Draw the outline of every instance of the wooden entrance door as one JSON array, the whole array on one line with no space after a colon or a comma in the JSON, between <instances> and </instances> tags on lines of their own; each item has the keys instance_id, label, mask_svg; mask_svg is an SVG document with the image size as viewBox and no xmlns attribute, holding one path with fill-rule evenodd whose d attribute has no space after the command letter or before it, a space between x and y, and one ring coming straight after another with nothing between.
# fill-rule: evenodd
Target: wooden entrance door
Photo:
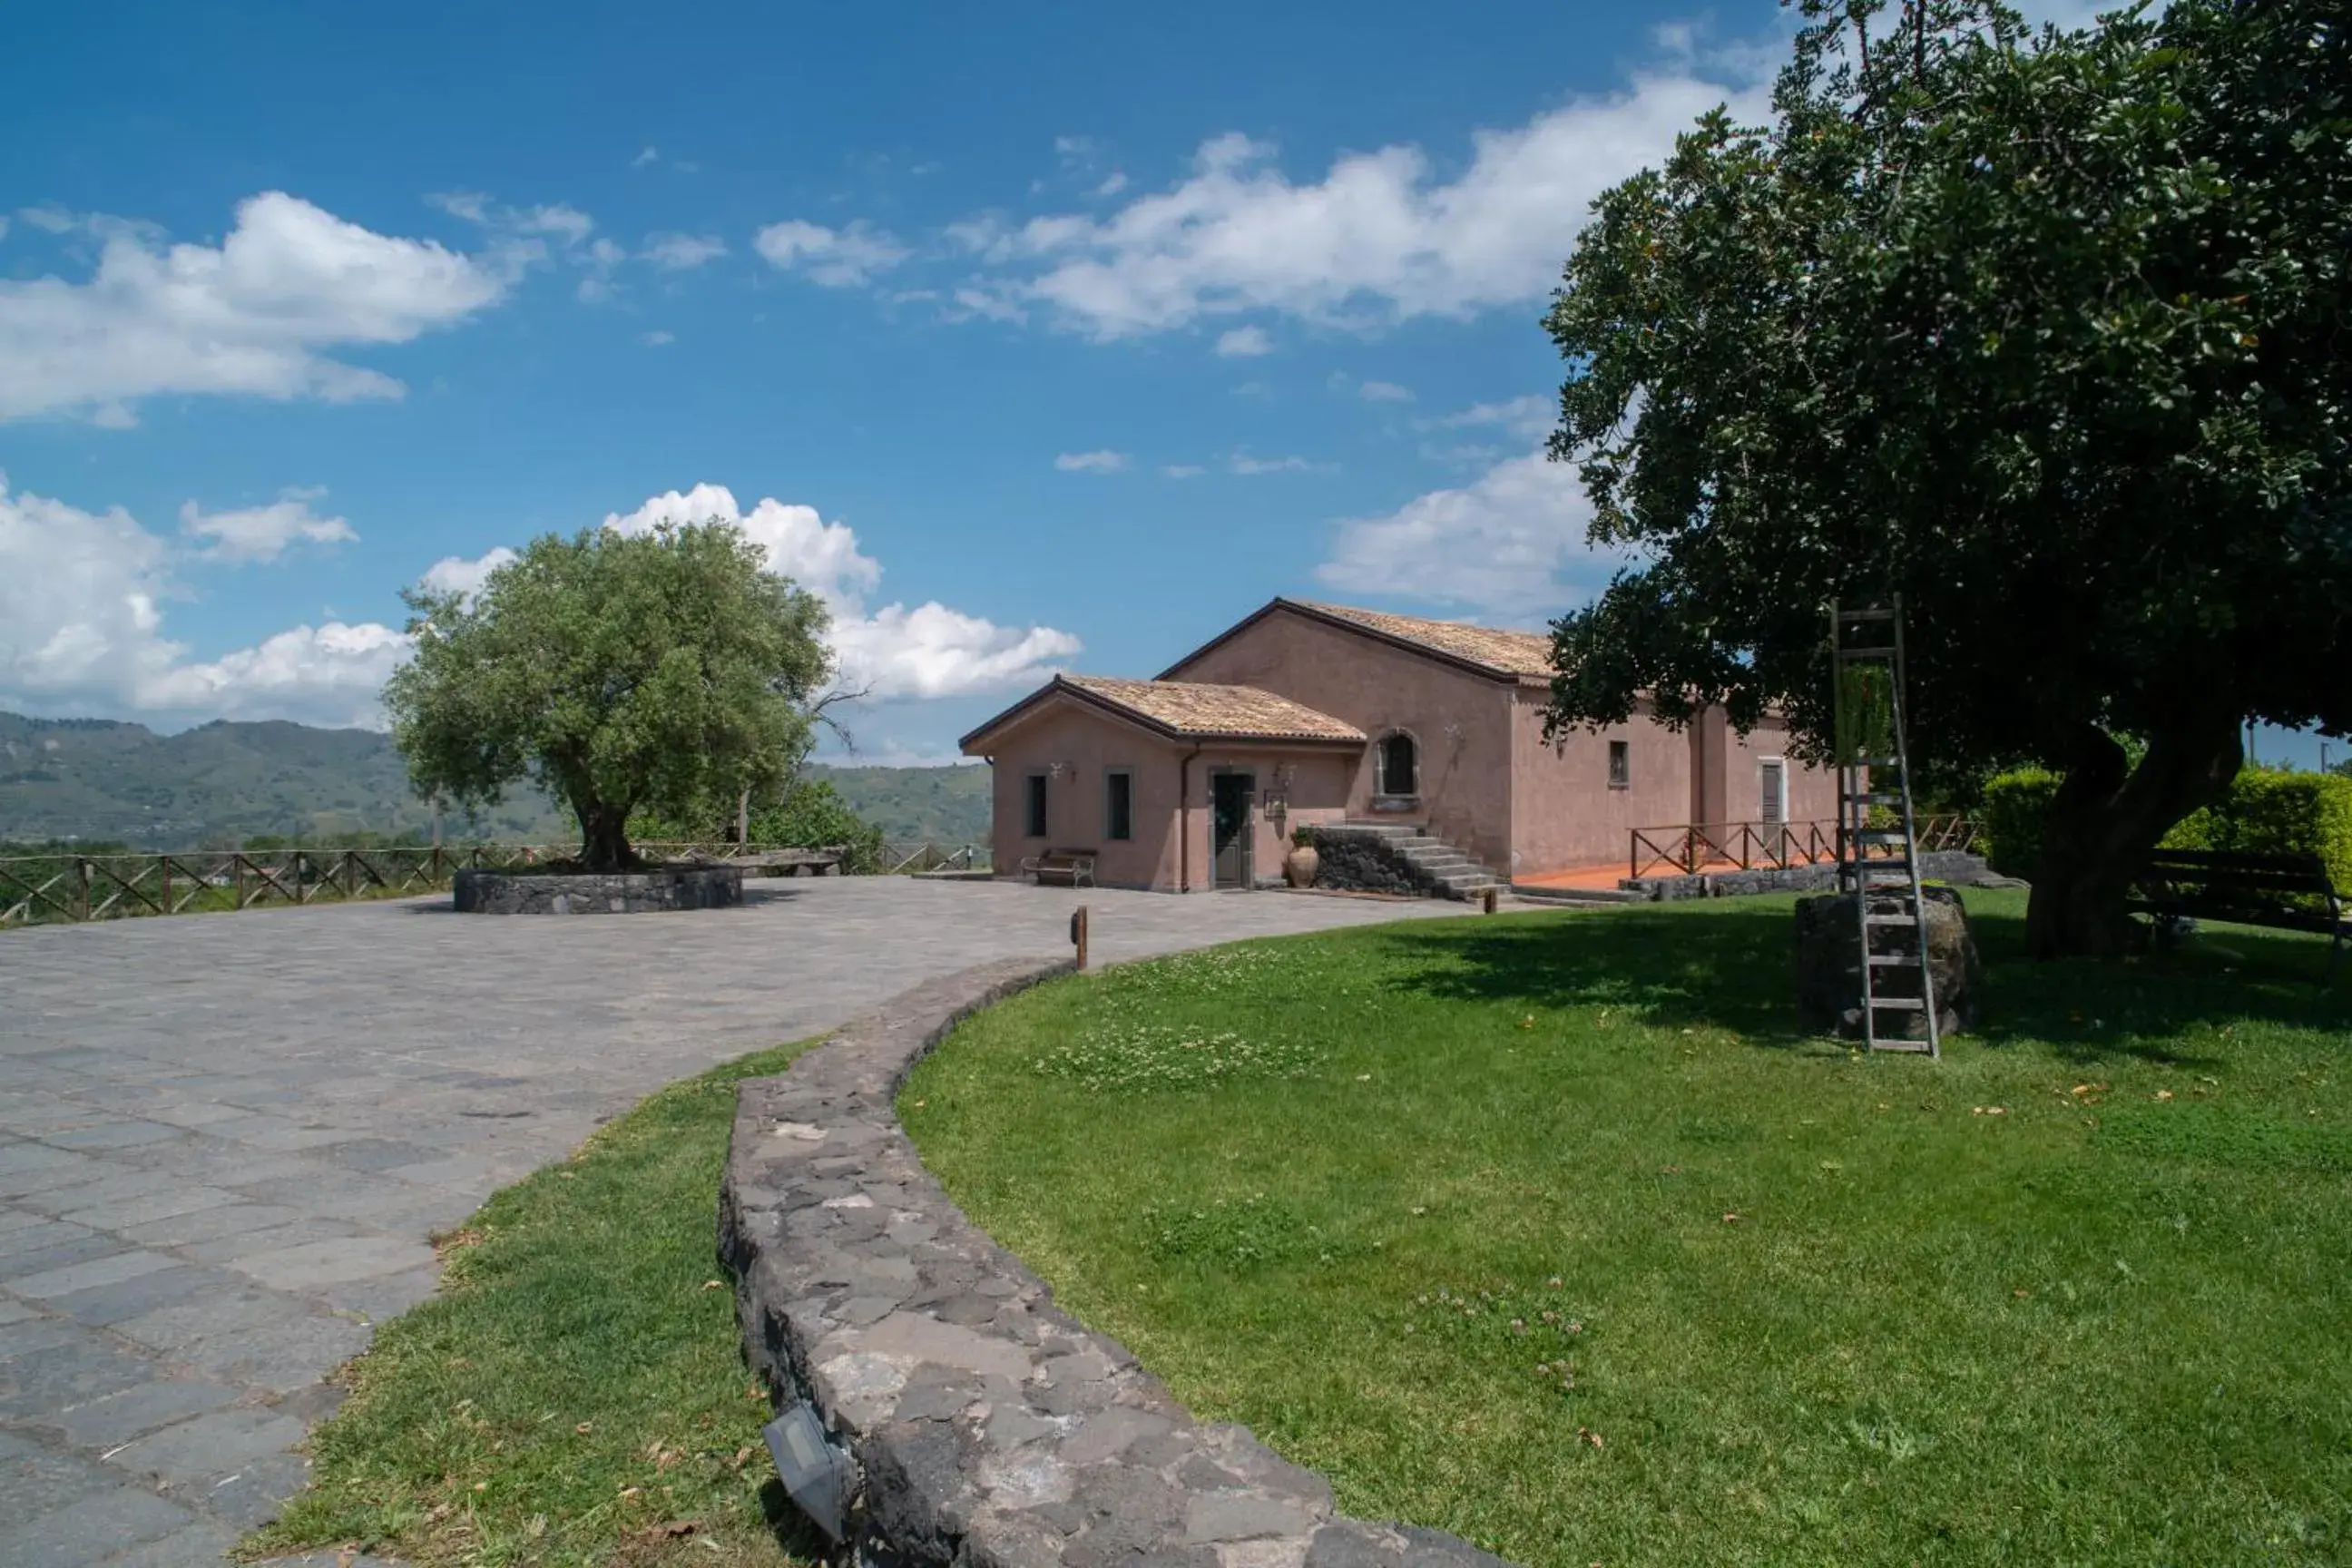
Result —
<instances>
[{"instance_id":1,"label":"wooden entrance door","mask_svg":"<svg viewBox=\"0 0 2352 1568\"><path fill-rule=\"evenodd\" d=\"M1253 885L1250 805L1255 788L1253 773L1219 771L1211 777L1213 820L1213 886L1246 888Z\"/></svg>"}]
</instances>

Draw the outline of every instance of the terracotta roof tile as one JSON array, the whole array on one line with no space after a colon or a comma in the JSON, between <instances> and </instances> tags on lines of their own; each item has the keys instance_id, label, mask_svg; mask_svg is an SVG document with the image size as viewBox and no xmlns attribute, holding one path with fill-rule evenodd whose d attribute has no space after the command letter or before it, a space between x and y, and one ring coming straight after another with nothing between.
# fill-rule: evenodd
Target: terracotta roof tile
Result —
<instances>
[{"instance_id":1,"label":"terracotta roof tile","mask_svg":"<svg viewBox=\"0 0 2352 1568\"><path fill-rule=\"evenodd\" d=\"M1475 664L1500 674L1549 679L1554 672L1550 663L1551 640L1547 635L1498 629L1349 606L1305 601L1289 601L1304 610L1356 624L1379 634Z\"/></svg>"},{"instance_id":2,"label":"terracotta roof tile","mask_svg":"<svg viewBox=\"0 0 2352 1568\"><path fill-rule=\"evenodd\" d=\"M1055 682L1129 711L1159 727L1184 736L1346 742L1363 742L1363 731L1336 718L1270 692L1249 687L1180 681L1127 679L1086 676L1062 676Z\"/></svg>"}]
</instances>

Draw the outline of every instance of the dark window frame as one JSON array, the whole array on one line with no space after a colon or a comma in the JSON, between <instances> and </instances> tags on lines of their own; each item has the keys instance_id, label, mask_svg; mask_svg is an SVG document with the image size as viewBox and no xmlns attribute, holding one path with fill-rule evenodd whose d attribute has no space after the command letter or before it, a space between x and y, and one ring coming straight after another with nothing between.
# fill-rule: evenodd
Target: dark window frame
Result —
<instances>
[{"instance_id":1,"label":"dark window frame","mask_svg":"<svg viewBox=\"0 0 2352 1568\"><path fill-rule=\"evenodd\" d=\"M1024 783L1024 837L1042 840L1050 837L1048 774L1041 770L1027 773Z\"/></svg>"},{"instance_id":2,"label":"dark window frame","mask_svg":"<svg viewBox=\"0 0 2352 1568\"><path fill-rule=\"evenodd\" d=\"M1113 842L1132 842L1134 837L1134 769L1122 766L1105 770L1105 839Z\"/></svg>"},{"instance_id":3,"label":"dark window frame","mask_svg":"<svg viewBox=\"0 0 2352 1568\"><path fill-rule=\"evenodd\" d=\"M1631 789L1631 766L1630 742L1623 740L1609 741L1608 762L1608 786L1612 789Z\"/></svg>"},{"instance_id":4,"label":"dark window frame","mask_svg":"<svg viewBox=\"0 0 2352 1568\"><path fill-rule=\"evenodd\" d=\"M1421 742L1410 731L1400 728L1384 732L1375 744L1373 794L1377 798L1395 800L1413 800L1419 797ZM1409 749L1411 766L1410 788L1396 788L1390 763L1391 745L1400 742Z\"/></svg>"}]
</instances>

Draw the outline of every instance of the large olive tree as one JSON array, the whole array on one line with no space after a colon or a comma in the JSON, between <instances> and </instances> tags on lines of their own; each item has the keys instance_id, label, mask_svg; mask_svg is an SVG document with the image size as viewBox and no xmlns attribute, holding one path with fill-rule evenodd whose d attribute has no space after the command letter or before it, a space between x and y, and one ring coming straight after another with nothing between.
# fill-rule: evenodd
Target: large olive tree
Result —
<instances>
[{"instance_id":1,"label":"large olive tree","mask_svg":"<svg viewBox=\"0 0 2352 1568\"><path fill-rule=\"evenodd\" d=\"M1597 510L1594 537L1635 559L1592 605L1557 623L1554 718L1564 724L1620 721L1644 692L1671 721L1718 702L1744 727L1777 706L1822 754L1832 693L1822 606L1901 593L1907 613L1914 760L1956 768L2036 761L2063 773L2028 920L2039 952L2108 952L2125 941L2124 890L2135 859L2238 773L2245 721L2352 728L2352 42L2340 0L2183 0L2078 33L2032 32L1989 0L1802 0L1803 26L1763 127L1706 116L1664 163L1607 192L1578 245L1546 325L1570 365L1552 455L1577 461Z\"/></svg>"},{"instance_id":2,"label":"large olive tree","mask_svg":"<svg viewBox=\"0 0 2352 1568\"><path fill-rule=\"evenodd\" d=\"M417 587L405 593L415 654L390 679L383 697L415 788L471 806L494 803L509 786L526 779L569 805L581 825L583 866L601 871L636 868L626 823L638 807L681 816L693 803L761 787L780 775L805 750L810 700L829 671L824 605L813 595L765 569L761 550L732 526L714 521L629 536L607 528L540 537L490 575L476 596Z\"/></svg>"}]
</instances>

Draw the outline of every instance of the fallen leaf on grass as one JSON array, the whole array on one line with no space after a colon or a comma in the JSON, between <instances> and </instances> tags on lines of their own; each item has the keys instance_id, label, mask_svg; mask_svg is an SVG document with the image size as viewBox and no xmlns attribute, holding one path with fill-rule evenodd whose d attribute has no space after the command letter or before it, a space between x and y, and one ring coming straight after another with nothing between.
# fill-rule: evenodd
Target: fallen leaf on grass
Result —
<instances>
[{"instance_id":1,"label":"fallen leaf on grass","mask_svg":"<svg viewBox=\"0 0 2352 1568\"><path fill-rule=\"evenodd\" d=\"M705 1281L701 1288L705 1290L725 1289L725 1283L722 1279L713 1279Z\"/></svg>"},{"instance_id":2,"label":"fallen leaf on grass","mask_svg":"<svg viewBox=\"0 0 2352 1568\"><path fill-rule=\"evenodd\" d=\"M1579 1427L1578 1432L1579 1438L1597 1449L1603 1448L1603 1438L1598 1434L1585 1427Z\"/></svg>"},{"instance_id":3,"label":"fallen leaf on grass","mask_svg":"<svg viewBox=\"0 0 2352 1568\"><path fill-rule=\"evenodd\" d=\"M1746 1216L1735 1211L1726 1211L1722 1216L1723 1222L1727 1224L1740 1223Z\"/></svg>"},{"instance_id":4,"label":"fallen leaf on grass","mask_svg":"<svg viewBox=\"0 0 2352 1568\"><path fill-rule=\"evenodd\" d=\"M2160 1089L2156 1091L2153 1097L2156 1100L2167 1101L2174 1099L2174 1092L2168 1089Z\"/></svg>"}]
</instances>

